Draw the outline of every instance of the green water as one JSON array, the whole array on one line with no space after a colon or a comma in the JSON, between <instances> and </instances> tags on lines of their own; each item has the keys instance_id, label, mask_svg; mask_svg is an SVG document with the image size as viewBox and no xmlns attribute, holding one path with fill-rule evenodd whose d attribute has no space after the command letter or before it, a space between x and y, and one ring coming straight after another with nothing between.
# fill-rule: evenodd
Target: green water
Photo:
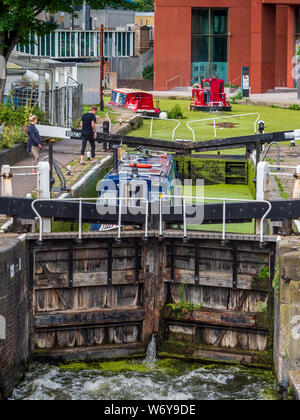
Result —
<instances>
[{"instance_id":1,"label":"green water","mask_svg":"<svg viewBox=\"0 0 300 420\"><path fill-rule=\"evenodd\" d=\"M276 400L276 389L274 376L271 372L234 366L203 365L198 363L190 363L180 360L163 359L150 363L139 361L128 361L82 364L74 364L59 366L44 365L35 363L31 365L22 383L15 389L11 398L13 400L176 400Z\"/></svg>"},{"instance_id":2,"label":"green water","mask_svg":"<svg viewBox=\"0 0 300 420\"><path fill-rule=\"evenodd\" d=\"M253 200L253 197L248 185L238 185L218 184L216 185L210 185L204 186L204 197L210 198L209 197L218 199L225 198L231 198L243 200ZM251 222L226 224L226 233L235 233L254 234L255 225L254 221ZM222 232L222 224L211 224L207 225L189 225L188 229L205 231ZM185 187L184 190L185 195L193 195L192 187ZM205 200L208 204L220 202L221 201L215 200Z\"/></svg>"}]
</instances>

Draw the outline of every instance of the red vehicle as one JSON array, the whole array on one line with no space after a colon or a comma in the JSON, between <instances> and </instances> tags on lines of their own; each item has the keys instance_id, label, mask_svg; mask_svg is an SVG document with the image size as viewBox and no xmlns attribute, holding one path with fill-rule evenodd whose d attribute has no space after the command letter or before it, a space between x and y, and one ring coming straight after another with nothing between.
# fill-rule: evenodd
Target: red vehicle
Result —
<instances>
[{"instance_id":1,"label":"red vehicle","mask_svg":"<svg viewBox=\"0 0 300 420\"><path fill-rule=\"evenodd\" d=\"M215 78L201 80L201 84L197 83L193 85L192 94L192 102L190 106L190 110L211 112L216 111L231 111L231 107L230 103L226 99L226 95L224 92L224 80Z\"/></svg>"},{"instance_id":2,"label":"red vehicle","mask_svg":"<svg viewBox=\"0 0 300 420\"><path fill-rule=\"evenodd\" d=\"M135 112L142 113L143 115L156 116L158 117L160 113L159 104L157 100L154 107L153 97L150 93L142 91L131 89L116 89L112 91L111 102L110 100L109 104L115 106L120 106L131 110Z\"/></svg>"}]
</instances>

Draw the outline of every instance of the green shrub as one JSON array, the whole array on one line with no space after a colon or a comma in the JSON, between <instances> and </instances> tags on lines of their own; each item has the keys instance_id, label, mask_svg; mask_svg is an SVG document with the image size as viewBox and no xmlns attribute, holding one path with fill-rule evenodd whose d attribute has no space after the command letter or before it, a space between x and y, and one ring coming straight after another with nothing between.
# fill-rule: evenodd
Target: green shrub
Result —
<instances>
[{"instance_id":1,"label":"green shrub","mask_svg":"<svg viewBox=\"0 0 300 420\"><path fill-rule=\"evenodd\" d=\"M29 116L32 114L37 115L40 124L47 124L49 123L45 113L36 106L31 107L31 106L26 105L19 108L15 108L12 104L8 103L3 104L5 105L0 105L0 125L4 125L0 142L0 149L11 148L15 145L13 144L23 143L27 142L27 135L26 128L29 123Z\"/></svg>"},{"instance_id":2,"label":"green shrub","mask_svg":"<svg viewBox=\"0 0 300 420\"><path fill-rule=\"evenodd\" d=\"M3 104L5 105L0 105L0 124L3 124L7 126L14 126L16 125L20 127L23 126L27 126L29 123L29 116L32 114L37 115L40 124L48 124L49 122L45 113L36 106L31 107L27 105L17 108L12 105L8 103Z\"/></svg>"},{"instance_id":3,"label":"green shrub","mask_svg":"<svg viewBox=\"0 0 300 420\"><path fill-rule=\"evenodd\" d=\"M26 130L24 127L12 126L4 126L2 130L2 134L0 142L0 149L12 148L15 144L22 143L26 143L28 138L27 135Z\"/></svg>"},{"instance_id":4,"label":"green shrub","mask_svg":"<svg viewBox=\"0 0 300 420\"><path fill-rule=\"evenodd\" d=\"M242 100L243 98L242 94L243 93L239 92L238 93L230 98L230 100L234 105L238 100Z\"/></svg>"},{"instance_id":5,"label":"green shrub","mask_svg":"<svg viewBox=\"0 0 300 420\"><path fill-rule=\"evenodd\" d=\"M300 106L297 104L290 104L288 108L290 110L294 110L298 111L300 110Z\"/></svg>"},{"instance_id":6,"label":"green shrub","mask_svg":"<svg viewBox=\"0 0 300 420\"><path fill-rule=\"evenodd\" d=\"M153 80L154 76L154 69L153 65L150 65L145 67L142 74L144 79L149 80Z\"/></svg>"},{"instance_id":7,"label":"green shrub","mask_svg":"<svg viewBox=\"0 0 300 420\"><path fill-rule=\"evenodd\" d=\"M167 112L169 120L170 119L180 119L184 118L183 114L181 110L181 107L177 104L171 109L172 110Z\"/></svg>"}]
</instances>

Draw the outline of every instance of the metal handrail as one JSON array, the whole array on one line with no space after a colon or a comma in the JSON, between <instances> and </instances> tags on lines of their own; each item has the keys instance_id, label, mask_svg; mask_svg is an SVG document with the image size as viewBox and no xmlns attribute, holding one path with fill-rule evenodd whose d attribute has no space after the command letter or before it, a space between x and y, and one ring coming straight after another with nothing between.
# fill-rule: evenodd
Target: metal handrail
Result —
<instances>
[{"instance_id":1,"label":"metal handrail","mask_svg":"<svg viewBox=\"0 0 300 420\"><path fill-rule=\"evenodd\" d=\"M193 140L195 143L196 139L194 130L190 127L190 124L198 122L202 122L213 121L214 123L214 133L215 139L217 138L216 125L216 120L225 119L235 118L239 117L255 115L259 115L258 116L254 123L254 133L257 134L257 124L260 118L260 114L258 112L254 113L242 114L228 116L224 116L215 118L214 117L206 119L197 120L189 121L186 125L189 130L192 131L193 136Z\"/></svg>"},{"instance_id":2,"label":"metal handrail","mask_svg":"<svg viewBox=\"0 0 300 420\"><path fill-rule=\"evenodd\" d=\"M168 92L168 83L178 78L180 78L181 82L181 86L182 84L183 79L182 75L177 75L173 77L173 78L166 80L166 89Z\"/></svg>"},{"instance_id":3,"label":"metal handrail","mask_svg":"<svg viewBox=\"0 0 300 420\"><path fill-rule=\"evenodd\" d=\"M226 202L249 202L264 203L268 205L268 209L263 216L260 222L260 243L263 243L264 234L263 231L263 225L264 221L271 210L272 205L269 201L265 200L244 200L229 198L221 198L189 196L169 195L164 195L160 197L160 204L159 227L159 235L162 236L163 234L162 206L162 200L166 198L179 198L183 200L183 210L184 236L184 240L188 239L187 238L187 234L186 211L186 199L193 200L200 200L223 201L223 212L222 233L222 240L225 241L226 239Z\"/></svg>"},{"instance_id":4,"label":"metal handrail","mask_svg":"<svg viewBox=\"0 0 300 420\"><path fill-rule=\"evenodd\" d=\"M279 168L280 164L280 148L278 142L274 141L275 142L270 143L267 148L263 155L261 161L264 162L271 148L275 143L277 147L277 168Z\"/></svg>"},{"instance_id":5,"label":"metal handrail","mask_svg":"<svg viewBox=\"0 0 300 420\"><path fill-rule=\"evenodd\" d=\"M149 237L148 236L148 230L149 208L149 203L148 199L141 197L114 197L116 198L108 197L99 197L85 198L79 197L81 198L66 198L62 201L72 201L79 202L79 219L78 240L82 241L82 201L88 201L86 200L95 201L106 201L111 200L120 201L118 219L118 240L122 239L121 238L121 229L122 207L122 201L133 201L131 200L139 201L143 201L146 203L145 220L145 238ZM35 207L36 202L42 202L57 201L56 199L52 199L37 199L33 201L31 205L32 209L38 218L40 225L39 242L43 242L43 219ZM99 203L95 203L96 206Z\"/></svg>"},{"instance_id":6,"label":"metal handrail","mask_svg":"<svg viewBox=\"0 0 300 420\"><path fill-rule=\"evenodd\" d=\"M181 122L179 120L175 119L168 119L170 118L164 119L160 119L155 117L149 116L143 116L143 118L150 119L151 119L150 132L150 137L149 135L150 140L152 138L153 124L153 120L166 121L177 122L177 124L175 128L173 129L172 136L172 141L174 141L175 133L177 129L181 124Z\"/></svg>"},{"instance_id":7,"label":"metal handrail","mask_svg":"<svg viewBox=\"0 0 300 420\"><path fill-rule=\"evenodd\" d=\"M37 170L35 173L28 173L30 172L22 173L16 173L12 175L15 176L36 176L37 178L37 182L39 182L39 178L40 174L38 170L38 167L39 166L18 166L2 165L1 168L1 193L2 197L4 194L4 190L3 177L7 172L3 172L6 170L4 169L9 169L9 173L12 170L16 170L20 169L24 170L25 169L32 169Z\"/></svg>"}]
</instances>

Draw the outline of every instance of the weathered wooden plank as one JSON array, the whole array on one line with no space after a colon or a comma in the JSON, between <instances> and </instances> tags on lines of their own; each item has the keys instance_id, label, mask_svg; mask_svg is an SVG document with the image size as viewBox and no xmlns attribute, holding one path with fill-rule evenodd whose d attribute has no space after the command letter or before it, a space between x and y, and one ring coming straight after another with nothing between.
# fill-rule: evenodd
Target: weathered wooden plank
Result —
<instances>
[{"instance_id":1,"label":"weathered wooden plank","mask_svg":"<svg viewBox=\"0 0 300 420\"><path fill-rule=\"evenodd\" d=\"M266 367L270 368L270 362L267 356L265 357L254 351L240 349L226 348L219 347L215 348L211 346L203 345L184 346L180 343L172 342L166 342L161 345L158 355L163 354L164 356L168 355L170 357L178 357L178 354L184 355L186 359L204 361L210 360L224 362L236 362L250 364L261 367Z\"/></svg>"},{"instance_id":2,"label":"weathered wooden plank","mask_svg":"<svg viewBox=\"0 0 300 420\"><path fill-rule=\"evenodd\" d=\"M139 292L139 287L135 284L130 285L116 285L111 287L105 286L55 289L44 289L36 290L35 309L36 313L41 312L48 312L70 310L74 311L91 310L95 310L103 308L141 307L142 303L142 298Z\"/></svg>"},{"instance_id":3,"label":"weathered wooden plank","mask_svg":"<svg viewBox=\"0 0 300 420\"><path fill-rule=\"evenodd\" d=\"M207 286L227 288L232 288L232 272L228 272L206 271L207 272L200 271L199 276L199 286ZM238 273L237 288L241 289L263 291L268 292L269 289L268 280L256 280L252 275L242 274ZM176 279L176 283L194 284L194 270L182 270L176 269L175 272ZM164 281L169 282L170 277L170 273L168 268L164 270Z\"/></svg>"},{"instance_id":4,"label":"weathered wooden plank","mask_svg":"<svg viewBox=\"0 0 300 420\"><path fill-rule=\"evenodd\" d=\"M49 289L56 288L56 289L68 287L68 276L67 272L62 274L41 274L43 275L36 274L35 278L34 285L35 290L42 289ZM74 272L73 275L73 287L101 286L107 284L107 272ZM135 284L135 270L113 271L113 285ZM144 283L145 274L144 274L143 270L140 270L139 275L139 283Z\"/></svg>"},{"instance_id":5,"label":"weathered wooden plank","mask_svg":"<svg viewBox=\"0 0 300 420\"><path fill-rule=\"evenodd\" d=\"M178 323L186 322L206 325L227 327L248 329L255 330L268 330L267 317L260 314L253 314L234 311L206 310L195 310L192 312L182 311L180 315L180 321L178 321L177 314L173 312L170 308L167 308L162 317L167 321Z\"/></svg>"},{"instance_id":6,"label":"weathered wooden plank","mask_svg":"<svg viewBox=\"0 0 300 420\"><path fill-rule=\"evenodd\" d=\"M124 309L122 310L114 308L116 309L105 309L98 311L88 311L56 313L35 314L34 321L34 328L52 328L66 326L70 326L75 327L80 325L95 324L124 323L141 321L145 318L145 313L144 309Z\"/></svg>"}]
</instances>

